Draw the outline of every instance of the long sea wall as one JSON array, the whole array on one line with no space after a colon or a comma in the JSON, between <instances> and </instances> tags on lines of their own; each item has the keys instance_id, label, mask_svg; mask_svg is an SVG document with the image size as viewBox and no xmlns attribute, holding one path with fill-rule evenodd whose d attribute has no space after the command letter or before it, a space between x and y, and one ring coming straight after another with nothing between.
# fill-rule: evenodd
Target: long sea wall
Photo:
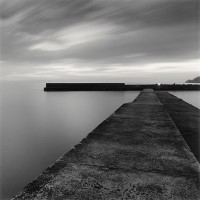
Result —
<instances>
[{"instance_id":1,"label":"long sea wall","mask_svg":"<svg viewBox=\"0 0 200 200\"><path fill-rule=\"evenodd\" d=\"M46 88L45 86L44 91L140 91L144 89L151 89L149 88L156 90L178 90L182 91L186 90L192 90L192 91L196 90L200 91L200 85L194 84L146 84L138 85L140 84L134 85L127 85L124 83L46 83Z\"/></svg>"}]
</instances>

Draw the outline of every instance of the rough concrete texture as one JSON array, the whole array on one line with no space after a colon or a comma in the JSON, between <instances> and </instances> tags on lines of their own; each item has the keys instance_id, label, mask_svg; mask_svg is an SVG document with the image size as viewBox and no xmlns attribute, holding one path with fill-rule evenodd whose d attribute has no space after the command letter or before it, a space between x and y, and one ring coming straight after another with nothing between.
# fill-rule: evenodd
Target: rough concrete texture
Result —
<instances>
[{"instance_id":1,"label":"rough concrete texture","mask_svg":"<svg viewBox=\"0 0 200 200\"><path fill-rule=\"evenodd\" d=\"M14 199L33 199L37 200L52 199L58 200L65 199L89 200L94 199L125 200L131 199L150 200L166 200L170 199L191 200L200 198L199 187L199 174L200 176L199 164L187 145L183 138L153 90L143 90L133 103L124 104L113 114L101 124L75 147L46 170L36 179L24 188Z\"/></svg>"},{"instance_id":2,"label":"rough concrete texture","mask_svg":"<svg viewBox=\"0 0 200 200\"><path fill-rule=\"evenodd\" d=\"M197 108L187 103L173 95L167 92L157 91L156 93L160 101L169 114L187 143L193 153L198 161L200 162L200 110Z\"/></svg>"}]
</instances>

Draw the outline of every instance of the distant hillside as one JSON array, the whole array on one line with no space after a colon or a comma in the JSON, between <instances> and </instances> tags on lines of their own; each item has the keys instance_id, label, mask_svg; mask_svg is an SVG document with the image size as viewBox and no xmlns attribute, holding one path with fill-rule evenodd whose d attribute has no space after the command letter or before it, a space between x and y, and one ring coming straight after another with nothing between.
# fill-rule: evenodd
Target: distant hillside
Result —
<instances>
[{"instance_id":1,"label":"distant hillside","mask_svg":"<svg viewBox=\"0 0 200 200\"><path fill-rule=\"evenodd\" d=\"M191 80L187 80L186 83L200 83L200 76L197 77Z\"/></svg>"}]
</instances>

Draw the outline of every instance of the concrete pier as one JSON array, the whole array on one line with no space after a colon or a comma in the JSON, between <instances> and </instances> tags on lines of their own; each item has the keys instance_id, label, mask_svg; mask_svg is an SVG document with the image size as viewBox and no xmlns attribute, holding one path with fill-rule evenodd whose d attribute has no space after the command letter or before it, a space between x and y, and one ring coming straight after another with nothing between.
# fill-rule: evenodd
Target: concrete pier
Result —
<instances>
[{"instance_id":1,"label":"concrete pier","mask_svg":"<svg viewBox=\"0 0 200 200\"><path fill-rule=\"evenodd\" d=\"M163 105L164 107L167 111L176 125L178 129L184 138L197 160L200 162L200 110L192 105L187 103L186 102L167 92L159 91L157 91L156 94L158 98Z\"/></svg>"},{"instance_id":2,"label":"concrete pier","mask_svg":"<svg viewBox=\"0 0 200 200\"><path fill-rule=\"evenodd\" d=\"M127 199L166 200L170 199L191 200L196 200L200 198L200 194L199 189L200 185L199 181L200 173L199 164L174 123L163 105L153 90L148 89L141 92L134 102L122 105L118 110L102 123L75 147L46 170L36 179L24 188L25 189L13 198L16 199L33 199L37 200L52 199L60 200L63 199L69 199L86 200L95 199L123 200Z\"/></svg>"}]
</instances>

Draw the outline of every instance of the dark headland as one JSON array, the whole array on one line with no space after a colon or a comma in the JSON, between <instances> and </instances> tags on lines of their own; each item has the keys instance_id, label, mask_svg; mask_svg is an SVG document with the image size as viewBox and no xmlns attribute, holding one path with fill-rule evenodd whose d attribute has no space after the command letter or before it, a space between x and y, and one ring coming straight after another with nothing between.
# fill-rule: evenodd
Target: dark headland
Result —
<instances>
[{"instance_id":1,"label":"dark headland","mask_svg":"<svg viewBox=\"0 0 200 200\"><path fill-rule=\"evenodd\" d=\"M187 80L186 83L200 83L200 76L197 77L191 80Z\"/></svg>"},{"instance_id":2,"label":"dark headland","mask_svg":"<svg viewBox=\"0 0 200 200\"><path fill-rule=\"evenodd\" d=\"M184 90L199 91L200 89L200 85L196 84L143 84L127 85L124 83L46 83L46 88L45 86L44 91L139 91L145 89L163 90L178 90L182 91Z\"/></svg>"}]
</instances>

